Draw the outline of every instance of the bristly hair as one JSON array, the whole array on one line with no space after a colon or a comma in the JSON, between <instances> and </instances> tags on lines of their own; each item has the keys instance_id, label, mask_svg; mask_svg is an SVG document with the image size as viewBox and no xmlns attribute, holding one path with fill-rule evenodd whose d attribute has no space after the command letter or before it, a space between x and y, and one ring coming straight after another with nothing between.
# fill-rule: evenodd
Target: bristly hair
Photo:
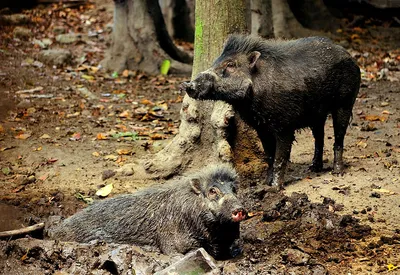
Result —
<instances>
[{"instance_id":1,"label":"bristly hair","mask_svg":"<svg viewBox=\"0 0 400 275\"><path fill-rule=\"evenodd\" d=\"M269 44L274 44L271 39L268 44L264 39L259 37L247 35L234 34L229 36L226 42L222 53L220 58L223 58L227 56L234 55L238 53L249 54L252 52L256 51L260 52L262 57L265 57L270 54L272 49L269 46Z\"/></svg>"},{"instance_id":2,"label":"bristly hair","mask_svg":"<svg viewBox=\"0 0 400 275\"><path fill-rule=\"evenodd\" d=\"M206 182L220 181L227 182L236 182L237 178L237 174L235 170L231 165L222 163L211 165L210 165L196 173L193 177L202 179Z\"/></svg>"}]
</instances>

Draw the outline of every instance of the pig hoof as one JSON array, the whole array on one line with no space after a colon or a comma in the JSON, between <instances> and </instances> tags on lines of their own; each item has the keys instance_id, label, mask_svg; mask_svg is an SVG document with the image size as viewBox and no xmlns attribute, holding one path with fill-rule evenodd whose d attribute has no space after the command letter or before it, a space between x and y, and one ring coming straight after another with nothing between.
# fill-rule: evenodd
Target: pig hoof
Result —
<instances>
[{"instance_id":1,"label":"pig hoof","mask_svg":"<svg viewBox=\"0 0 400 275\"><path fill-rule=\"evenodd\" d=\"M344 174L344 169L342 168L334 167L333 171L332 172L333 175L339 176L343 176Z\"/></svg>"},{"instance_id":2,"label":"pig hoof","mask_svg":"<svg viewBox=\"0 0 400 275\"><path fill-rule=\"evenodd\" d=\"M309 166L308 170L311 172L316 172L314 173L321 172L323 170L323 166L319 164L311 164L313 165Z\"/></svg>"}]
</instances>

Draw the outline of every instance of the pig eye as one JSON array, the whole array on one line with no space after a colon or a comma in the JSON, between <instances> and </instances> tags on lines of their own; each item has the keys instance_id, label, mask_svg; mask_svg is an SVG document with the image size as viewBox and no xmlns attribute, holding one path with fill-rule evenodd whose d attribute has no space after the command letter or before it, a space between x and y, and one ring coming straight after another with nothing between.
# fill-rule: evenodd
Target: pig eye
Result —
<instances>
[{"instance_id":1,"label":"pig eye","mask_svg":"<svg viewBox=\"0 0 400 275\"><path fill-rule=\"evenodd\" d=\"M226 66L228 68L232 68L236 67L235 63L233 62L228 62Z\"/></svg>"}]
</instances>

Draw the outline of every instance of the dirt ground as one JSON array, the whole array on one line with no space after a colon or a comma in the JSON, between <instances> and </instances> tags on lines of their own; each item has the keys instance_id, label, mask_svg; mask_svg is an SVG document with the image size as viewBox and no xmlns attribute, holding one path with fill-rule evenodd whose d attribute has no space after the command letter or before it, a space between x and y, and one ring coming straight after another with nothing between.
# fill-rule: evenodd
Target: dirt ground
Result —
<instances>
[{"instance_id":1,"label":"dirt ground","mask_svg":"<svg viewBox=\"0 0 400 275\"><path fill-rule=\"evenodd\" d=\"M130 192L163 180L137 179L112 173L120 167L149 157L163 148L178 132L180 104L184 95L177 87L185 78L158 76L154 77L130 71L119 74L105 72L98 66L108 45L112 15L108 6L90 4L84 7L47 6L24 12L31 22L18 24L30 30L30 34L22 37L15 34L16 24L0 24L0 231L11 230L47 220L49 216L68 216L85 207L91 199L99 199L95 194L100 188L112 183L113 188L109 197ZM337 177L331 174L333 138L332 120L328 119L325 129L324 172L312 173L307 170L313 155L313 138L309 129L298 131L292 153L284 194L269 193L267 187L258 185L255 178L242 178L240 195L252 217L242 223L243 256L219 264L224 274L372 274L381 273L400 274L400 41L395 34L398 28L380 27L386 30L354 28L340 31L337 42L345 45L361 66L363 80L353 113L353 118L345 139L345 175ZM6 274L37 274L46 269L49 275L63 270L72 274L86 274L88 269L97 271L91 274L117 274L100 264L82 265L79 270L69 259L84 261L78 253L54 257L54 247L46 241L21 239L2 242L0 266ZM42 49L39 42L47 38L53 41L49 48L65 48L71 51L73 58L72 62L56 66L38 60ZM56 37L60 26L66 31L84 34L71 44L58 43ZM113 247L95 244L98 254L80 246L61 248L70 251L86 249L88 260ZM120 249L126 253L141 255L146 263L153 261L142 253L125 246ZM167 266L171 259L159 259L152 264L159 268ZM120 274L130 274L125 266L120 265Z\"/></svg>"}]
</instances>

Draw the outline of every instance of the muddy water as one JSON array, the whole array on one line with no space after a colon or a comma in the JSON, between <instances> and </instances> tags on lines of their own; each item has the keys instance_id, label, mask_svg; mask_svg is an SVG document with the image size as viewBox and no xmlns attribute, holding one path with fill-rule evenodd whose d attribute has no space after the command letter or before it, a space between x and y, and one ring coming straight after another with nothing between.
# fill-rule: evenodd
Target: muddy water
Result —
<instances>
[{"instance_id":1,"label":"muddy water","mask_svg":"<svg viewBox=\"0 0 400 275\"><path fill-rule=\"evenodd\" d=\"M28 226L29 218L30 220L30 215L20 208L0 202L0 232L10 230L16 229Z\"/></svg>"}]
</instances>

